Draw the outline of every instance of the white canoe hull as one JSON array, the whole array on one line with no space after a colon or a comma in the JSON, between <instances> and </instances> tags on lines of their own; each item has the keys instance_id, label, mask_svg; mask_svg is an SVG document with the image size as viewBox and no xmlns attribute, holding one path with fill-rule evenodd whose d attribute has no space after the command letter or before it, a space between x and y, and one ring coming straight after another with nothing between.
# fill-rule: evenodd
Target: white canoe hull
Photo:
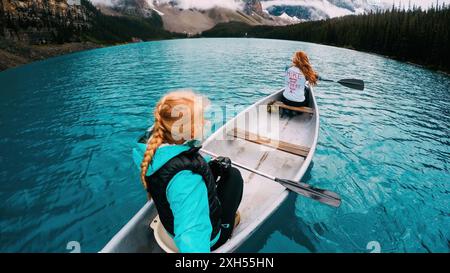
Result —
<instances>
[{"instance_id":1,"label":"white canoe hull","mask_svg":"<svg viewBox=\"0 0 450 273\"><path fill-rule=\"evenodd\" d=\"M280 118L275 127L266 122L277 114L268 114L265 107L270 101L279 100L282 89L250 106L211 135L203 144L203 149L207 150L222 156L228 156L233 161L276 177L300 181L311 163L317 144L319 128L319 113L313 89L310 93L310 106L314 111L313 115L305 113L289 118ZM260 225L281 205L288 195L288 190L277 183L247 171L240 169L242 175L244 179L244 194L239 210L241 217L241 221L234 231L232 238L214 252L233 252L255 232ZM100 252L163 252L154 239L153 233L148 224L157 214L153 202L149 201L139 211L111 240ZM227 134L234 128L239 128L248 132L284 142L310 148L306 156L300 156L243 139L231 137Z\"/></svg>"}]
</instances>

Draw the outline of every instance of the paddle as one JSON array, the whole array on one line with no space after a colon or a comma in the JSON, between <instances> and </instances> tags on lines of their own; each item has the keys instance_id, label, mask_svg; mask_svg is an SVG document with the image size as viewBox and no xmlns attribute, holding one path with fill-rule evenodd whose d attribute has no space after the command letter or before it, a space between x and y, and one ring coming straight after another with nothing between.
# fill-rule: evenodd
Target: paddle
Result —
<instances>
[{"instance_id":1,"label":"paddle","mask_svg":"<svg viewBox=\"0 0 450 273\"><path fill-rule=\"evenodd\" d=\"M363 81L359 79L340 79L342 80L338 80L337 83L350 88L360 90L364 90L364 81ZM330 82L335 82L337 81L326 79L319 77L320 82L321 81Z\"/></svg>"},{"instance_id":2,"label":"paddle","mask_svg":"<svg viewBox=\"0 0 450 273\"><path fill-rule=\"evenodd\" d=\"M232 166L233 165L261 176L274 181L282 185L288 189L299 194L304 196L334 207L339 207L341 203L341 198L335 193L330 191L317 188L311 186L305 183L292 181L290 180L278 178L264 173L235 162L232 162ZM201 151L215 158L219 157L213 153L203 149Z\"/></svg>"}]
</instances>

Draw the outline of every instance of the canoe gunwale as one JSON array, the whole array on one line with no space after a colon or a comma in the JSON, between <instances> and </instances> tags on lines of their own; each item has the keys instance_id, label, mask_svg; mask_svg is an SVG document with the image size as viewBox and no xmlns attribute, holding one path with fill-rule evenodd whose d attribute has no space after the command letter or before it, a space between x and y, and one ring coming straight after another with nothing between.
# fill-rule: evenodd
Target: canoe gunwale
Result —
<instances>
[{"instance_id":1,"label":"canoe gunwale","mask_svg":"<svg viewBox=\"0 0 450 273\"><path fill-rule=\"evenodd\" d=\"M151 219L144 219L147 214L149 214L149 211L153 209L154 205L153 200L148 200L144 205L114 236L103 248L99 253L109 253L116 252L115 249L121 242L127 238L127 236L137 225L142 224L141 221L145 220L145 223L150 223Z\"/></svg>"},{"instance_id":2,"label":"canoe gunwale","mask_svg":"<svg viewBox=\"0 0 450 273\"><path fill-rule=\"evenodd\" d=\"M289 193L289 190L285 189L278 199L259 217L238 234L233 236L233 238L213 252L220 253L233 252L248 238L252 235L263 222L271 216L286 199ZM313 89L313 88L310 89L313 108L315 111L313 115L315 120L314 137L308 156L305 159L301 167L295 176L294 181L300 181L308 168L311 162L315 152L318 140L319 126L319 112ZM278 91L268 96L261 99L248 107L222 126L225 128L231 124L237 119L253 108L269 100L269 102L282 93L284 89L279 89ZM221 132L222 127L215 132L204 142L204 146L215 139Z\"/></svg>"}]
</instances>

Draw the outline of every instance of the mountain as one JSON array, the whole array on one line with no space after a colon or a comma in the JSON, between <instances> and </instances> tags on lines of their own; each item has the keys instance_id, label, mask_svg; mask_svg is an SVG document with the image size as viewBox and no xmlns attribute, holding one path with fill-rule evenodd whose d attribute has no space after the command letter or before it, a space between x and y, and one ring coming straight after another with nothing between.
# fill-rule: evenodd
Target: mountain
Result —
<instances>
[{"instance_id":1,"label":"mountain","mask_svg":"<svg viewBox=\"0 0 450 273\"><path fill-rule=\"evenodd\" d=\"M129 1L136 5L134 10L127 5L117 6L117 10L109 9L110 15L102 12L87 0L0 0L0 70L37 60L67 53L106 45L145 40L166 39L177 37L185 37L185 35L171 33L163 29L163 23L159 14L152 9L147 9L143 1Z\"/></svg>"},{"instance_id":2,"label":"mountain","mask_svg":"<svg viewBox=\"0 0 450 273\"><path fill-rule=\"evenodd\" d=\"M156 9L162 13L161 17L163 22L164 29L172 32L185 33L191 35L200 33L211 28L220 23L235 22L241 22L250 25L284 25L290 23L281 18L273 18L264 13L260 10L255 12L248 10L245 12L241 10L236 10L220 7L214 7L206 10L194 9L180 9L166 4L157 6Z\"/></svg>"},{"instance_id":3,"label":"mountain","mask_svg":"<svg viewBox=\"0 0 450 273\"><path fill-rule=\"evenodd\" d=\"M93 1L103 14L120 17L120 16L149 17L154 17L156 13L161 19L163 28L168 31L190 35L194 35L206 30L210 29L219 23L236 22L240 22L252 25L285 25L291 23L291 20L281 17L272 16L263 10L260 0L239 0L241 1L225 0L192 1L182 0L161 0L157 1L147 0L116 0L111 2L99 1Z\"/></svg>"},{"instance_id":4,"label":"mountain","mask_svg":"<svg viewBox=\"0 0 450 273\"><path fill-rule=\"evenodd\" d=\"M152 3L152 1L146 0L116 0L108 5L107 2L98 2L95 6L99 8L102 12L107 15L118 16L125 16L123 15L138 17L143 17L145 18L152 17L156 12ZM90 1L95 3L95 1Z\"/></svg>"},{"instance_id":5,"label":"mountain","mask_svg":"<svg viewBox=\"0 0 450 273\"><path fill-rule=\"evenodd\" d=\"M258 0L247 0L246 2L245 0L244 10L243 10L246 14L250 15L253 13L263 16L264 14L261 2Z\"/></svg>"},{"instance_id":6,"label":"mountain","mask_svg":"<svg viewBox=\"0 0 450 273\"><path fill-rule=\"evenodd\" d=\"M372 4L376 1L366 0L195 0L91 0L105 15L151 17L156 12L161 18L164 29L173 32L192 34L196 34L209 29L220 23L235 22L240 22L252 25L288 25L304 21L319 20L353 14L361 14L369 11L387 8L382 4ZM376 3L384 3L380 1Z\"/></svg>"},{"instance_id":7,"label":"mountain","mask_svg":"<svg viewBox=\"0 0 450 273\"><path fill-rule=\"evenodd\" d=\"M173 35L164 30L160 15L149 6L146 0L119 0L114 8L110 8L110 14L101 12L87 0L0 0L1 22L0 35L6 39L31 44L45 44L90 41L98 43L119 43L128 42L136 39L147 40L169 38Z\"/></svg>"},{"instance_id":8,"label":"mountain","mask_svg":"<svg viewBox=\"0 0 450 273\"><path fill-rule=\"evenodd\" d=\"M31 44L77 42L88 39L100 42L114 43L132 40L136 38L144 40L164 38L170 36L166 31L193 35L212 28L220 23L239 22L254 26L259 25L287 25L303 21L316 20L345 15L361 13L378 8L366 0L216 0L199 1L183 0L51 0L1 0L0 4L3 36L9 39L24 41ZM96 4L94 8L91 3Z\"/></svg>"},{"instance_id":9,"label":"mountain","mask_svg":"<svg viewBox=\"0 0 450 273\"><path fill-rule=\"evenodd\" d=\"M92 15L81 5L70 4L64 0L55 0L51 1L45 0L23 1L13 0L3 0L0 2L1 20L1 34L7 39L14 40L18 40L33 44L39 44L51 42L59 42L74 41L78 39L71 33L78 33L91 27L91 23L89 19Z\"/></svg>"}]
</instances>

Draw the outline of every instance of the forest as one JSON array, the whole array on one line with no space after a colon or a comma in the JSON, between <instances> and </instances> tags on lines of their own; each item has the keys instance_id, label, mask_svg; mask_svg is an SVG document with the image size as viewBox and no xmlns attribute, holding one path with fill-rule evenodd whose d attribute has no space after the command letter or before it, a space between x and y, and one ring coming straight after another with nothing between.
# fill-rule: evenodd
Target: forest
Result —
<instances>
[{"instance_id":1,"label":"forest","mask_svg":"<svg viewBox=\"0 0 450 273\"><path fill-rule=\"evenodd\" d=\"M210 30L203 32L201 37L250 37L294 40L310 42L342 47L384 55L398 60L411 62L435 69L450 72L450 7L444 5L434 6L427 10L415 7L408 10L393 8L388 10L372 12L364 15L353 15L319 21L312 21L286 26L251 26L241 23L232 22L220 24Z\"/></svg>"}]
</instances>

